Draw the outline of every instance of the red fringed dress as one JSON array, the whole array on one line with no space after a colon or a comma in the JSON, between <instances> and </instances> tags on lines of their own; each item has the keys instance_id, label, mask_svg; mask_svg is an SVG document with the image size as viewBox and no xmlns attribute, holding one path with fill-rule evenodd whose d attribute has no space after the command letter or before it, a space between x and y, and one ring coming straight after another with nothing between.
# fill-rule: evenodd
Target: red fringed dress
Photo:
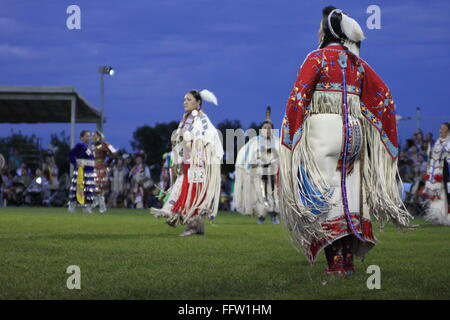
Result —
<instances>
[{"instance_id":1,"label":"red fringed dress","mask_svg":"<svg viewBox=\"0 0 450 320\"><path fill-rule=\"evenodd\" d=\"M221 140L216 130L205 113L201 110L196 110L191 113L184 115L175 134L171 137L174 145L173 152L173 160L175 165L181 166L182 170L182 174L178 176L174 184L169 191L170 194L162 209L151 208L151 212L157 217L164 216L174 223L188 224L192 219L207 217L213 218L217 214L220 195L220 167L223 151Z\"/></svg>"},{"instance_id":2,"label":"red fringed dress","mask_svg":"<svg viewBox=\"0 0 450 320\"><path fill-rule=\"evenodd\" d=\"M93 145L95 164L95 171L96 175L95 179L96 185L96 193L99 195L103 195L109 191L108 168L107 157L111 157L117 150L111 145L103 141Z\"/></svg>"},{"instance_id":3,"label":"red fringed dress","mask_svg":"<svg viewBox=\"0 0 450 320\"><path fill-rule=\"evenodd\" d=\"M281 142L281 213L294 241L305 253L309 261L313 264L319 251L330 243L352 233L358 240L354 246L356 256L362 256L377 242L372 232L371 216L383 221L391 220L401 227L407 226L410 216L404 209L397 187L397 157L398 149L395 107L390 91L383 81L366 62L341 45L331 45L308 54L300 69L287 103L286 112L282 125Z\"/></svg>"}]
</instances>

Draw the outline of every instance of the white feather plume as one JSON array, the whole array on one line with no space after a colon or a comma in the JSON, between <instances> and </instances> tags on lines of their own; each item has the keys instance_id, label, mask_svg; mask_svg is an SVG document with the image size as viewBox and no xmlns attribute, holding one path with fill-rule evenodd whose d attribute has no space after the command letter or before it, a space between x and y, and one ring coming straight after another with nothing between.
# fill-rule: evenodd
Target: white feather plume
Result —
<instances>
[{"instance_id":1,"label":"white feather plume","mask_svg":"<svg viewBox=\"0 0 450 320\"><path fill-rule=\"evenodd\" d=\"M202 99L203 100L212 103L217 106L218 105L218 101L216 96L210 91L206 89L200 91L200 95Z\"/></svg>"},{"instance_id":2,"label":"white feather plume","mask_svg":"<svg viewBox=\"0 0 450 320\"><path fill-rule=\"evenodd\" d=\"M364 40L365 36L363 31L358 23L352 18L343 13L342 16L341 25L341 29L348 39L354 42L358 42Z\"/></svg>"}]
</instances>

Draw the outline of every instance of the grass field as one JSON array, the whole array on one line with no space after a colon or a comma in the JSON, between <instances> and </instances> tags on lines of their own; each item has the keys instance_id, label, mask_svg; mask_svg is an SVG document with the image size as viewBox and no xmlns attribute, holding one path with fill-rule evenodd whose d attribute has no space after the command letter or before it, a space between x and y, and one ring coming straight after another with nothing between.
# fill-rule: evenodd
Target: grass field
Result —
<instances>
[{"instance_id":1,"label":"grass field","mask_svg":"<svg viewBox=\"0 0 450 320\"><path fill-rule=\"evenodd\" d=\"M309 266L305 258L292 245L285 230L279 225L256 225L255 219L234 213L219 213L215 224L206 226L206 236L178 237L183 228L170 228L161 220L156 219L145 210L109 210L105 215L80 213L68 214L64 209L50 208L0 208L0 299L450 299L450 228L432 225L420 219L413 221L421 226L413 232L398 234L391 225L382 232L376 231L379 242L363 262L357 261L357 273L352 276L325 279L323 272L325 263L323 252L314 268ZM66 268L70 265L78 265L81 270L81 290L69 290L66 286L67 277ZM378 265L381 269L381 290L369 290L365 284L369 276L366 272L368 265Z\"/></svg>"}]
</instances>

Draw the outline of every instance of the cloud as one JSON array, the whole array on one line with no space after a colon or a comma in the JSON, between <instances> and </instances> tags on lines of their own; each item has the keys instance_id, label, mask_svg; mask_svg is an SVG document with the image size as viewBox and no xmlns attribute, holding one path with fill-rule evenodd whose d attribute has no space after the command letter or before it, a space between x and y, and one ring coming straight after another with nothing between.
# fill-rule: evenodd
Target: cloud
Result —
<instances>
[{"instance_id":1,"label":"cloud","mask_svg":"<svg viewBox=\"0 0 450 320\"><path fill-rule=\"evenodd\" d=\"M6 44L0 44L0 57L4 58L5 59L15 58L26 59L38 59L46 55L32 47L18 46Z\"/></svg>"},{"instance_id":2,"label":"cloud","mask_svg":"<svg viewBox=\"0 0 450 320\"><path fill-rule=\"evenodd\" d=\"M0 17L0 36L4 38L9 37L11 37L24 32L25 31L29 30L29 26L22 22L20 22L15 19L8 17Z\"/></svg>"},{"instance_id":3,"label":"cloud","mask_svg":"<svg viewBox=\"0 0 450 320\"><path fill-rule=\"evenodd\" d=\"M187 1L181 0L139 1L137 6L122 1L100 2L79 0L82 16L82 31L68 31L65 25L67 3L56 1L47 5L25 1L8 17L4 12L0 18L0 65L4 70L2 82L6 84L71 85L98 107L99 95L99 79L97 67L105 64L112 65L116 70L116 76L105 79L108 126L115 139L125 138L127 143L134 127L143 123L152 124L159 121L178 120L182 113L181 102L186 90L208 88L218 95L221 105L210 117L215 121L237 118L245 125L255 119L256 111L271 103L275 123L281 117L289 90L305 54L316 47L318 27L324 2L285 1ZM439 67L439 76L426 80L438 90L445 91L443 76L449 72L449 2L417 1L406 3L379 0L382 13L382 30L366 30L367 39L363 45L362 56L391 84L398 89L393 93L406 106L426 95L421 93L422 76ZM367 0L346 5L342 8L358 19L365 29ZM433 101L444 100L438 95L434 95Z\"/></svg>"}]
</instances>

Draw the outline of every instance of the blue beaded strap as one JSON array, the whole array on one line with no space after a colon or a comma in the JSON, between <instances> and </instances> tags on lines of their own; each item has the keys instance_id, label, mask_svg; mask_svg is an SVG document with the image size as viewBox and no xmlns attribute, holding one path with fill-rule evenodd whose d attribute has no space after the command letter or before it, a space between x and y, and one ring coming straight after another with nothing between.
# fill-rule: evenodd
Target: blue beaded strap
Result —
<instances>
[{"instance_id":1,"label":"blue beaded strap","mask_svg":"<svg viewBox=\"0 0 450 320\"><path fill-rule=\"evenodd\" d=\"M360 241L365 242L365 241L357 231L352 221L351 215L348 206L348 202L346 186L347 165L349 149L349 134L348 127L349 125L347 99L346 69L347 65L347 56L345 52L341 52L339 55L339 59L338 61L342 71L342 96L343 100L342 104L343 126L343 149L341 158L342 162L341 171L341 191L344 211L348 225L349 225L352 232Z\"/></svg>"}]
</instances>

